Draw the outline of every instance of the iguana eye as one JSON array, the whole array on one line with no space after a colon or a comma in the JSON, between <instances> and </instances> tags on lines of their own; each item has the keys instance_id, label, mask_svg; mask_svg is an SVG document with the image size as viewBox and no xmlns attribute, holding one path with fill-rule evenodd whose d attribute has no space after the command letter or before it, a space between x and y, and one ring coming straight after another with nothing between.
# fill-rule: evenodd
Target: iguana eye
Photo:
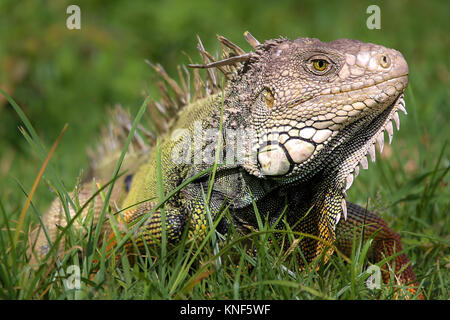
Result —
<instances>
[{"instance_id":1,"label":"iguana eye","mask_svg":"<svg viewBox=\"0 0 450 320\"><path fill-rule=\"evenodd\" d=\"M327 61L323 59L314 59L316 60L312 60L312 64L315 70L320 71L325 71L329 64L328 61Z\"/></svg>"}]
</instances>

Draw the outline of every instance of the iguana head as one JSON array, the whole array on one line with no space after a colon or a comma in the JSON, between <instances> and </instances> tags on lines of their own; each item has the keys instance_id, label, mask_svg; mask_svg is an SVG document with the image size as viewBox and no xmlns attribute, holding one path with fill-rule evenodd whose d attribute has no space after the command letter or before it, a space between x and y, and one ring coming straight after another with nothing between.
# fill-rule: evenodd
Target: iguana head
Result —
<instances>
[{"instance_id":1,"label":"iguana head","mask_svg":"<svg viewBox=\"0 0 450 320\"><path fill-rule=\"evenodd\" d=\"M267 41L256 48L256 52L242 69L233 86L239 89L241 102L250 105L247 115L247 122L254 131L256 136L253 140L253 156L248 158L245 168L253 175L287 182L298 181L306 181L320 171L325 170L333 175L335 185L344 190L353 182L353 173L358 173L360 163L366 169L368 153L374 160L376 142L382 150L384 141L384 131L387 131L390 142L392 137L392 118L398 124L398 109L405 111L404 106L403 94L408 82L408 65L400 52L377 45L354 40L342 39L329 42L322 42L316 39L302 38L292 41L284 38Z\"/></svg>"}]
</instances>

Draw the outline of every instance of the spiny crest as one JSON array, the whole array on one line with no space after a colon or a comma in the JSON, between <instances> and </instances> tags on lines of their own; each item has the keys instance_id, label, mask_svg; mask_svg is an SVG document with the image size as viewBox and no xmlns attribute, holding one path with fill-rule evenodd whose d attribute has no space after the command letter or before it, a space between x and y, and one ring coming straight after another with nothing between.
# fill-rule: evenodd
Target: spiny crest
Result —
<instances>
[{"instance_id":1,"label":"spiny crest","mask_svg":"<svg viewBox=\"0 0 450 320\"><path fill-rule=\"evenodd\" d=\"M129 113L120 105L116 105L114 108L109 110L109 122L107 126L103 126L101 129L100 141L98 142L95 150L88 148L87 152L91 163L91 168L94 172L109 162L114 160L120 155L132 127L132 118ZM126 151L130 154L147 152L151 146L150 141L155 141L157 136L150 130L146 129L143 125L139 124L134 134L134 136Z\"/></svg>"},{"instance_id":2,"label":"spiny crest","mask_svg":"<svg viewBox=\"0 0 450 320\"><path fill-rule=\"evenodd\" d=\"M205 49L199 36L197 36L197 48L204 64L193 64L192 59L186 55L190 63L188 67L193 68L189 71L185 65L177 66L179 81L171 78L161 64L154 64L147 60L144 61L155 70L158 76L156 84L159 90L160 97L158 101L153 99L148 102L148 115L144 117L148 129L143 125L138 126L128 150L129 153L146 153L156 142L156 137L168 132L178 113L183 107L208 96L222 91L227 82L235 77L245 61L253 61L258 55L258 51L268 43L260 44L249 32L245 32L244 37L250 45L256 52L246 52L238 46L223 36L217 35L221 48L221 59L216 58ZM129 113L118 104L114 109L110 110L110 121L108 125L102 128L101 138L95 151L91 149L88 150L92 168L99 168L105 160L109 161L121 151L132 126L132 119ZM202 77L198 69L206 69L206 74ZM191 87L191 78L193 82Z\"/></svg>"}]
</instances>

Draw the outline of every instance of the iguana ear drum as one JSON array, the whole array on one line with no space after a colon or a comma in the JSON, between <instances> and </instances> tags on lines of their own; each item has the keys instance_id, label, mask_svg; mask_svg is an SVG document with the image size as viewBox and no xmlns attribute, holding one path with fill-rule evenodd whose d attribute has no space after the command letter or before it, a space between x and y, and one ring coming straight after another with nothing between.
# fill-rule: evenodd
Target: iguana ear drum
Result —
<instances>
[{"instance_id":1,"label":"iguana ear drum","mask_svg":"<svg viewBox=\"0 0 450 320\"><path fill-rule=\"evenodd\" d=\"M263 92L266 106L270 109L273 107L275 99L273 94L272 93L269 89L265 89Z\"/></svg>"}]
</instances>

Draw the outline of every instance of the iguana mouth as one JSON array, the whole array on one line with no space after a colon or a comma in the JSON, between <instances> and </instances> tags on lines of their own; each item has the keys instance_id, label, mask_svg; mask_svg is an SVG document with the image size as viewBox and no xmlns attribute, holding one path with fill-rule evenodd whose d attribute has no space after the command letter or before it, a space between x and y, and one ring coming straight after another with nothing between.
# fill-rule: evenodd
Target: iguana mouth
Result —
<instances>
[{"instance_id":1,"label":"iguana mouth","mask_svg":"<svg viewBox=\"0 0 450 320\"><path fill-rule=\"evenodd\" d=\"M408 77L408 73L398 76L394 77L387 80L380 80L380 82L374 82L373 84L369 85L362 85L358 87L354 87L353 89L342 90L338 93L342 93L357 92L366 89L372 88L374 86L379 85L396 80L401 78ZM295 100L287 104L291 107L294 107L313 99L316 99L320 97L326 96L330 96L330 94L327 89L327 93L309 97Z\"/></svg>"}]
</instances>

